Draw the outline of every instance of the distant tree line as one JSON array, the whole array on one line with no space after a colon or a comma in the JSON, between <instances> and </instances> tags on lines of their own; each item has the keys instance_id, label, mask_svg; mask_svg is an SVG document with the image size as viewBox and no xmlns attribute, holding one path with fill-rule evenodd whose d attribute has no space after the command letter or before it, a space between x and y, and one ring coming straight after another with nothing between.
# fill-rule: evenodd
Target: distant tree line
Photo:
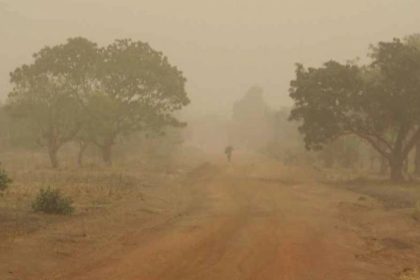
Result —
<instances>
[{"instance_id":1,"label":"distant tree line","mask_svg":"<svg viewBox=\"0 0 420 280\"><path fill-rule=\"evenodd\" d=\"M262 87L258 86L253 86L247 90L243 97L236 102L233 107L232 118L232 123L230 131L230 139L234 145L243 148L253 150L259 150L265 147L272 137L273 131L271 125L272 111L265 102L263 95L264 91Z\"/></svg>"},{"instance_id":2,"label":"distant tree line","mask_svg":"<svg viewBox=\"0 0 420 280\"><path fill-rule=\"evenodd\" d=\"M67 143L76 141L79 145L78 163L82 164L84 152L90 144L100 149L104 163L112 164L112 150L118 140L139 132L160 134L165 127L181 127L186 124L174 118L174 113L189 103L185 87L186 79L178 68L170 64L166 56L150 47L147 43L129 40L117 40L108 46L102 47L84 38L72 38L63 44L44 48L35 54L33 62L18 67L10 75L13 88L1 113L11 120L17 131L31 137L34 143L47 149L52 168L57 168L59 164L58 152Z\"/></svg>"},{"instance_id":3,"label":"distant tree line","mask_svg":"<svg viewBox=\"0 0 420 280\"><path fill-rule=\"evenodd\" d=\"M267 105L263 97L263 89L257 86L251 87L233 107L232 123L230 131L232 143L240 147L262 152L288 163L303 161L319 162L326 168L340 167L363 170L367 168L378 172L383 175L388 174L393 181L401 181L406 179L413 165L415 175L420 175L420 35L412 35L402 40L398 39L388 42L381 42L371 47L369 54L370 62L362 65L356 61L341 63L332 60L317 68L306 68L298 63L296 70L296 78L291 82L290 95L294 102L294 107L275 111ZM304 153L298 147L303 144L314 153ZM294 132L299 128L301 136ZM286 120L297 121L291 123Z\"/></svg>"},{"instance_id":4,"label":"distant tree line","mask_svg":"<svg viewBox=\"0 0 420 280\"><path fill-rule=\"evenodd\" d=\"M278 110L270 108L263 98L264 89L258 86L253 86L245 93L243 97L236 102L233 107L232 121L230 127L230 140L233 145L240 149L245 149L262 153L272 158L279 160L288 165L290 164L307 163L318 165L327 168L341 167L347 169L362 169L368 160L370 164L369 168L373 171L377 168L377 157L372 159L363 155L372 153L371 149L354 137L349 137L341 138L326 144L323 150L312 153L308 153L302 148L304 141L298 131L298 124L293 122L288 121L291 109L287 107Z\"/></svg>"}]
</instances>

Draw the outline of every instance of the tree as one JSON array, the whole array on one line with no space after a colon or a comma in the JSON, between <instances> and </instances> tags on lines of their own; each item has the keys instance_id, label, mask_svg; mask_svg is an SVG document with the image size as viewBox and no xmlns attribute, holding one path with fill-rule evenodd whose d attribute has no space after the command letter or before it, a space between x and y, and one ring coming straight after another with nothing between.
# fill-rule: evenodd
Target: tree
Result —
<instances>
[{"instance_id":1,"label":"tree","mask_svg":"<svg viewBox=\"0 0 420 280\"><path fill-rule=\"evenodd\" d=\"M403 167L409 153L420 139L420 48L397 39L390 42L381 42L372 48L371 55L372 61L368 65L360 66L353 63L342 64L334 61L327 62L320 68L305 68L301 65L297 66L295 79L291 82L290 95L295 102L295 106L291 113L290 119L302 122L300 129L308 149L320 149L327 143L339 137L351 134L357 136L367 142L383 156L389 163L392 181L403 181Z\"/></svg>"},{"instance_id":2,"label":"tree","mask_svg":"<svg viewBox=\"0 0 420 280\"><path fill-rule=\"evenodd\" d=\"M334 167L336 164L340 167L345 168L352 168L357 165L361 165L360 156L359 152L361 148L359 141L353 137L347 137L343 138L340 138L333 141L324 147L322 151L317 155L324 163L325 167L330 168Z\"/></svg>"},{"instance_id":3,"label":"tree","mask_svg":"<svg viewBox=\"0 0 420 280\"><path fill-rule=\"evenodd\" d=\"M414 172L418 177L420 174L420 141L416 144L414 162L415 168ZM420 48L420 34L415 34L408 36L405 40L406 43L411 46L415 47Z\"/></svg>"},{"instance_id":4,"label":"tree","mask_svg":"<svg viewBox=\"0 0 420 280\"><path fill-rule=\"evenodd\" d=\"M271 122L273 117L263 97L264 90L258 86L253 86L247 91L243 97L234 104L233 109L233 115L232 137L235 143L246 147L246 148L258 150L267 146L268 142L272 139Z\"/></svg>"},{"instance_id":5,"label":"tree","mask_svg":"<svg viewBox=\"0 0 420 280\"><path fill-rule=\"evenodd\" d=\"M138 131L158 131L166 126L183 126L184 124L179 122L172 114L189 103L185 87L186 80L181 72L169 63L167 58L160 52L154 50L148 44L141 42L134 42L130 40L117 40L112 44L100 50L100 58L96 66L95 89L83 97L83 106L86 110L88 120L84 126L82 135L87 142L91 142L101 149L103 160L108 164L112 164L112 148L118 139Z\"/></svg>"},{"instance_id":6,"label":"tree","mask_svg":"<svg viewBox=\"0 0 420 280\"><path fill-rule=\"evenodd\" d=\"M264 150L265 154L275 159L282 160L287 164L297 163L299 161L304 160L303 154L304 154L302 147L303 140L297 129L297 124L288 121L291 108L285 107L277 111L270 113L270 127L269 127L271 134L268 140L269 140Z\"/></svg>"},{"instance_id":7,"label":"tree","mask_svg":"<svg viewBox=\"0 0 420 280\"><path fill-rule=\"evenodd\" d=\"M48 152L52 167L56 169L59 165L57 154L60 148L66 143L72 140L82 127L80 118L82 109L78 100L77 96L86 92L90 86L89 77L91 73L91 67L96 63L97 49L95 44L83 38L68 39L67 43L51 47L46 47L34 55L34 62L29 65L23 65L11 73L11 81L13 88L8 97L8 106L13 116L25 119L30 123L34 131L34 137L39 144L47 147Z\"/></svg>"}]
</instances>

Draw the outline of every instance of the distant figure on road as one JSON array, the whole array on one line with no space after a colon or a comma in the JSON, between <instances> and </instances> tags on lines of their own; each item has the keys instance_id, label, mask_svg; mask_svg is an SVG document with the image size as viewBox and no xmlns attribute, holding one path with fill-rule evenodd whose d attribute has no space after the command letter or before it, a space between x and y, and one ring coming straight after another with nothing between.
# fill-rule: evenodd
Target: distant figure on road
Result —
<instances>
[{"instance_id":1,"label":"distant figure on road","mask_svg":"<svg viewBox=\"0 0 420 280\"><path fill-rule=\"evenodd\" d=\"M225 153L229 162L231 162L232 153L234 149L232 146L227 146L225 149Z\"/></svg>"}]
</instances>

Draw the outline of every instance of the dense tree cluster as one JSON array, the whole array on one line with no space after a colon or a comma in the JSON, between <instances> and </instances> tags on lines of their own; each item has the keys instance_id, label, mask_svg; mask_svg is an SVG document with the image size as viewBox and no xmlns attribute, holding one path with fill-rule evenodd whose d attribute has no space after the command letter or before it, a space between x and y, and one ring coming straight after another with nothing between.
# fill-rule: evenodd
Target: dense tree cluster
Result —
<instances>
[{"instance_id":1,"label":"dense tree cluster","mask_svg":"<svg viewBox=\"0 0 420 280\"><path fill-rule=\"evenodd\" d=\"M37 143L46 147L53 167L58 167L59 163L57 156L62 146L72 140L80 143L79 163L81 164L84 150L91 144L101 148L103 159L106 163L111 164L112 148L118 139L140 131L158 132L166 126L184 126L172 114L189 103L185 87L186 80L180 70L170 64L165 56L145 43L128 40L118 40L105 47L100 47L84 38L71 38L64 44L44 48L34 55L34 61L30 64L21 66L11 73L12 90L8 97L7 106L13 116L23 120L29 126Z\"/></svg>"},{"instance_id":2,"label":"dense tree cluster","mask_svg":"<svg viewBox=\"0 0 420 280\"><path fill-rule=\"evenodd\" d=\"M335 61L330 61L318 68L306 68L302 65L297 65L296 78L291 82L290 95L295 103L289 119L301 121L300 131L304 136L305 143L308 149L318 150L333 140L346 135L355 135L369 144L384 158L388 161L391 172L391 179L395 181L404 180L404 163L407 159L409 154L420 140L420 45L417 37L413 36L405 40L394 39L390 42L381 42L371 48L370 56L371 62L365 65L359 65L351 62L343 64Z\"/></svg>"}]
</instances>

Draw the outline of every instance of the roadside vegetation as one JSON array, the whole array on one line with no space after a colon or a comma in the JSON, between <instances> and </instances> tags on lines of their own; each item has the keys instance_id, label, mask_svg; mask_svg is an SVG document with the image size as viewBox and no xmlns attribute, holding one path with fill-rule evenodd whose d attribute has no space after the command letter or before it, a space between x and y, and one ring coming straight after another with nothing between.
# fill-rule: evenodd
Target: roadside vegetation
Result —
<instances>
[{"instance_id":1,"label":"roadside vegetation","mask_svg":"<svg viewBox=\"0 0 420 280\"><path fill-rule=\"evenodd\" d=\"M9 177L4 169L0 169L0 192L3 191L4 191L9 188L9 187L12 182L12 181Z\"/></svg>"},{"instance_id":2,"label":"roadside vegetation","mask_svg":"<svg viewBox=\"0 0 420 280\"><path fill-rule=\"evenodd\" d=\"M387 162L389 169L389 176L392 181L399 182L405 180L404 169L410 154L420 141L420 94L420 37L412 35L404 40L396 39L389 42L380 42L372 47L369 55L371 62L364 65L354 62L349 62L344 64L334 61L326 62L322 67L316 68L312 67L306 68L298 63L296 70L296 78L291 82L290 97L294 100L295 104L289 119L301 122L299 129L304 136L304 140L307 150L320 150L327 144L339 138L349 135L355 136L366 143L373 149Z\"/></svg>"},{"instance_id":3,"label":"roadside vegetation","mask_svg":"<svg viewBox=\"0 0 420 280\"><path fill-rule=\"evenodd\" d=\"M54 189L50 187L45 188L41 188L35 199L32 204L32 209L36 212L42 212L48 214L69 215L74 212L73 201L68 197L63 196L61 192L57 189Z\"/></svg>"},{"instance_id":4,"label":"roadside vegetation","mask_svg":"<svg viewBox=\"0 0 420 280\"><path fill-rule=\"evenodd\" d=\"M65 43L45 48L34 54L33 60L16 68L11 74L12 89L0 111L0 158L3 164L0 170L0 239L12 242L47 227L77 220L77 231L85 238L90 230L85 223L86 217L104 215L122 208L125 203L135 201L136 211L151 214L160 213L161 207L143 208L142 203L149 199L158 205L171 203L155 195L151 189L165 185L183 172L181 163L186 154L198 154L197 150L186 152L184 143L192 133L182 119L182 109L189 104L184 74L162 53L142 41L117 40L106 46L100 46L85 38L70 38ZM420 220L420 89L420 36L414 35L407 38L378 43L369 50L370 61L365 64L355 61L344 63L329 61L318 67L296 66L295 78L291 81L290 96L295 104L290 108L272 108L264 101L264 89L260 86L252 86L233 106L232 119L222 124L228 135L222 140L233 147L233 165L236 160L236 151L251 151L276 160L280 164L315 171L319 183L357 193L360 202L371 198L387 211L398 210L413 223ZM261 176L257 180L274 184L299 185L299 175L292 174L282 181ZM221 125L218 133L208 133L209 138L221 141ZM400 279L418 279L408 274ZM250 165L250 175L257 167Z\"/></svg>"},{"instance_id":5,"label":"roadside vegetation","mask_svg":"<svg viewBox=\"0 0 420 280\"><path fill-rule=\"evenodd\" d=\"M142 197L140 188L168 174L176 173L173 162L174 155L180 148L186 123L178 119L179 111L190 103L186 90L186 79L181 71L161 52L154 49L147 43L128 39L117 40L106 46L100 46L86 38L76 37L57 45L44 47L33 55L33 59L11 71L10 80L12 88L0 109L0 154L2 164L0 171L0 236L6 236L7 240L21 237L58 220L67 221L85 214L113 207L128 197Z\"/></svg>"},{"instance_id":6,"label":"roadside vegetation","mask_svg":"<svg viewBox=\"0 0 420 280\"><path fill-rule=\"evenodd\" d=\"M34 61L19 67L11 73L11 81L13 88L8 97L5 109L11 116L9 129L15 129L14 124L25 128L25 135L28 141L35 143L46 150L53 168L60 167L59 152L66 144L75 143L79 145L78 164L83 165L83 155L89 145L98 148L105 164L112 165L112 151L118 142L136 133L160 134L166 127L181 127L185 125L174 117L173 113L181 109L189 103L185 87L186 80L180 70L170 64L162 53L154 50L146 43L128 40L117 40L108 46L100 47L85 38L71 38L66 43L50 47L45 47L34 55Z\"/></svg>"}]
</instances>

